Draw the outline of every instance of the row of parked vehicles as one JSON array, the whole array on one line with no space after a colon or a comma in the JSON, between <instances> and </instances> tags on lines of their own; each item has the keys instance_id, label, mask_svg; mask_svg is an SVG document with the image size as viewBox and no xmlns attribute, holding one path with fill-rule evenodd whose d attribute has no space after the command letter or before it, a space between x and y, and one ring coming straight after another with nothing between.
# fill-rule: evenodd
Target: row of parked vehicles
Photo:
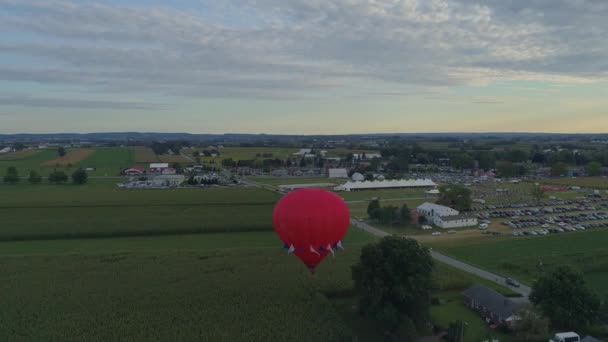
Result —
<instances>
[{"instance_id":1,"label":"row of parked vehicles","mask_svg":"<svg viewBox=\"0 0 608 342\"><path fill-rule=\"evenodd\" d=\"M559 226L564 226L583 222L601 220L608 220L608 212L596 212L592 213L582 213L574 215L551 216L545 217L524 218L516 220L502 222L503 224L515 229L523 228L542 225L545 229L551 224L555 224Z\"/></svg>"},{"instance_id":2,"label":"row of parked vehicles","mask_svg":"<svg viewBox=\"0 0 608 342\"><path fill-rule=\"evenodd\" d=\"M515 231L511 234L514 236L537 235L544 235L557 233L570 232L578 230L585 230L599 228L603 228L608 227L608 222L603 222L599 223L591 223L572 225L567 225L528 231Z\"/></svg>"},{"instance_id":3,"label":"row of parked vehicles","mask_svg":"<svg viewBox=\"0 0 608 342\"><path fill-rule=\"evenodd\" d=\"M491 210L502 209L517 209L535 207L552 207L556 206L577 205L582 205L586 206L598 203L604 202L608 199L602 198L589 198L587 199L563 200L554 200L540 203L524 202L510 203L490 205L480 206L475 206L470 209L473 211Z\"/></svg>"}]
</instances>

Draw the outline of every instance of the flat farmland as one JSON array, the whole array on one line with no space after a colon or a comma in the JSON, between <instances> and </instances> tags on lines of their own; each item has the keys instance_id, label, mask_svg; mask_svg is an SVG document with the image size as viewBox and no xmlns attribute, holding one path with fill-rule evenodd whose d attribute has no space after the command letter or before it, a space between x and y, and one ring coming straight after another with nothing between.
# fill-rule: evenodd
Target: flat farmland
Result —
<instances>
[{"instance_id":1,"label":"flat farmland","mask_svg":"<svg viewBox=\"0 0 608 342\"><path fill-rule=\"evenodd\" d=\"M604 177L580 177L578 178L567 178L547 179L540 181L544 184L556 185L567 186L577 186L586 188L601 189L608 189L608 178Z\"/></svg>"},{"instance_id":2,"label":"flat farmland","mask_svg":"<svg viewBox=\"0 0 608 342\"><path fill-rule=\"evenodd\" d=\"M40 172L45 172L51 168L41 166L42 164L57 157L57 150L40 150L36 152L39 152L30 155L23 158L12 160L0 160L0 171L3 175L7 167L13 166L16 167L21 175L25 176L29 170L34 170Z\"/></svg>"},{"instance_id":3,"label":"flat farmland","mask_svg":"<svg viewBox=\"0 0 608 342\"><path fill-rule=\"evenodd\" d=\"M0 325L0 340L72 340L105 341L109 340L250 341L278 340L283 341L383 341L381 330L358 316L353 308L357 298L352 296L351 266L357 263L362 245L375 241L375 237L351 227L344 240L346 249L327 259L320 265L314 278L309 276L306 269L295 256L287 256L273 232L249 232L171 236L8 242L0 243L0 265L3 271L3 280L0 284L0 305L7 310L0 310L0 319L8 324ZM442 299L442 306L433 306L431 313L435 324L445 327L450 322L465 316L471 326L467 338L486 337L489 330L482 320L464 307L459 292L473 283L483 281L443 265L438 265L434 277L439 291L435 295ZM504 288L488 283L492 287L503 293L509 292Z\"/></svg>"},{"instance_id":4,"label":"flat farmland","mask_svg":"<svg viewBox=\"0 0 608 342\"><path fill-rule=\"evenodd\" d=\"M517 238L509 237L478 239L469 240L465 239L452 240L438 239L426 243L456 258L495 272L499 274L511 276L527 284L531 284L542 272L546 272L559 265L568 264L573 266L582 271L589 284L602 295L608 295L608 289L605 285L608 281L608 228L588 231L582 231L539 237L521 237Z\"/></svg>"},{"instance_id":5,"label":"flat farmland","mask_svg":"<svg viewBox=\"0 0 608 342\"><path fill-rule=\"evenodd\" d=\"M122 170L131 166L134 164L134 153L132 149L126 148L98 148L90 155L81 161L78 165L79 167L88 168L95 168L95 171L88 171L89 175L94 176L118 176Z\"/></svg>"},{"instance_id":6,"label":"flat farmland","mask_svg":"<svg viewBox=\"0 0 608 342\"><path fill-rule=\"evenodd\" d=\"M35 154L40 152L40 150L22 150L20 151L12 152L4 154L0 154L0 161L13 161L25 159Z\"/></svg>"},{"instance_id":7,"label":"flat farmland","mask_svg":"<svg viewBox=\"0 0 608 342\"><path fill-rule=\"evenodd\" d=\"M90 155L96 150L92 149L74 149L72 150L68 150L66 154L62 157L58 157L54 159L47 161L42 164L45 166L52 166L50 167L56 166L63 167L71 165L75 165L86 158Z\"/></svg>"},{"instance_id":8,"label":"flat farmland","mask_svg":"<svg viewBox=\"0 0 608 342\"><path fill-rule=\"evenodd\" d=\"M138 163L152 163L157 162L159 161L158 157L151 148L139 146L133 148L135 162Z\"/></svg>"},{"instance_id":9,"label":"flat farmland","mask_svg":"<svg viewBox=\"0 0 608 342\"><path fill-rule=\"evenodd\" d=\"M217 158L200 156L205 160L210 160L217 159L221 160L230 158L234 160L252 160L258 158L266 159L268 158L273 159L277 158L284 159L299 151L299 149L295 148L260 147L226 147L219 149L220 154ZM191 157L193 152L197 151L201 153L206 148L186 148L181 151ZM261 155L264 154L272 154L271 156L263 157ZM259 153L261 157L256 157Z\"/></svg>"},{"instance_id":10,"label":"flat farmland","mask_svg":"<svg viewBox=\"0 0 608 342\"><path fill-rule=\"evenodd\" d=\"M2 244L17 248L0 249L0 265L3 271L3 280L0 284L0 305L8 309L0 311L0 319L8 324L0 325L0 340L78 340L97 341L120 340L163 341L169 340L188 341L308 341L352 341L351 330L335 310L325 294L349 290L351 286L350 267L357 259L361 244L374 238L359 231L352 231L345 240L347 250L327 259L318 269L317 277L311 278L305 268L295 256L287 256L273 232L233 234L214 234L141 238L14 242Z\"/></svg>"},{"instance_id":11,"label":"flat farmland","mask_svg":"<svg viewBox=\"0 0 608 342\"><path fill-rule=\"evenodd\" d=\"M161 162L166 163L191 163L192 161L184 156L182 155L159 155L158 158Z\"/></svg>"},{"instance_id":12,"label":"flat farmland","mask_svg":"<svg viewBox=\"0 0 608 342\"><path fill-rule=\"evenodd\" d=\"M119 189L112 186L93 185L81 186L65 185L57 186L49 185L31 186L25 184L14 186L4 186L0 188L5 198L0 204L0 215L3 219L3 224L0 230L0 240L45 239L150 235L243 231L272 230L271 220L272 210L279 196L271 191L255 188L230 188L188 189L161 191L149 190L129 190Z\"/></svg>"}]
</instances>

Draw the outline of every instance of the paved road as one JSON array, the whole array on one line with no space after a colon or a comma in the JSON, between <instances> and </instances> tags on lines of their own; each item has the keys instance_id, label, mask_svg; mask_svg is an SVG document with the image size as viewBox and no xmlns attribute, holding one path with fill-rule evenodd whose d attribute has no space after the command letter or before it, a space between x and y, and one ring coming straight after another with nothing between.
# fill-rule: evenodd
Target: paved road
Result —
<instances>
[{"instance_id":1,"label":"paved road","mask_svg":"<svg viewBox=\"0 0 608 342\"><path fill-rule=\"evenodd\" d=\"M434 259L464 271L501 285L506 286L505 279L504 277L497 275L479 268L452 258L438 252L431 250L431 255ZM350 220L352 225L372 234L381 237L391 235L364 222L353 219ZM519 287L515 287L509 286L511 290L512 290L523 295L526 301L531 291L531 288L523 284Z\"/></svg>"}]
</instances>

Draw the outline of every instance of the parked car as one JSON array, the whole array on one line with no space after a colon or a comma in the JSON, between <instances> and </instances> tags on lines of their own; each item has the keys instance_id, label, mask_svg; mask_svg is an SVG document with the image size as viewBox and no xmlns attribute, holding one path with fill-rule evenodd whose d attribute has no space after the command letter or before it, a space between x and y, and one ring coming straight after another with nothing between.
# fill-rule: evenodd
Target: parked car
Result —
<instances>
[{"instance_id":1,"label":"parked car","mask_svg":"<svg viewBox=\"0 0 608 342\"><path fill-rule=\"evenodd\" d=\"M505 281L506 284L515 287L520 287L520 283L519 283L515 280L511 278L506 278Z\"/></svg>"}]
</instances>

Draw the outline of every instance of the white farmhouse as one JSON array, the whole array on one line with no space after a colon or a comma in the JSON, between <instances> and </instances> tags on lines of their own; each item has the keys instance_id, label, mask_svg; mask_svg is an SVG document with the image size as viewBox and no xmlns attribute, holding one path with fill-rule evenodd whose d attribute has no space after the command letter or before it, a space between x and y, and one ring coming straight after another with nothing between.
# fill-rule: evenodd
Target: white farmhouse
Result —
<instances>
[{"instance_id":1,"label":"white farmhouse","mask_svg":"<svg viewBox=\"0 0 608 342\"><path fill-rule=\"evenodd\" d=\"M463 214L462 215L456 210L449 207L427 202L417 207L418 214L425 217L427 221L441 228L455 228L472 226L476 226L478 222L476 217Z\"/></svg>"}]
</instances>

